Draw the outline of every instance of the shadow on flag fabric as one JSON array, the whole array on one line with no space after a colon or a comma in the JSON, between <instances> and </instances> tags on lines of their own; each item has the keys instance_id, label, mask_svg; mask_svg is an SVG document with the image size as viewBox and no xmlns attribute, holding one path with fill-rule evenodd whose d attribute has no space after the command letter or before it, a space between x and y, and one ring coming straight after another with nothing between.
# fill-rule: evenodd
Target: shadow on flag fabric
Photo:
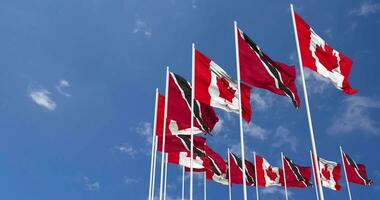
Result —
<instances>
[{"instance_id":1,"label":"shadow on flag fabric","mask_svg":"<svg viewBox=\"0 0 380 200\"><path fill-rule=\"evenodd\" d=\"M339 181L341 177L341 165L338 163L331 161L326 160L319 157L318 157L320 173L321 183L322 181L322 186L330 189L338 191L341 189L341 184L340 186ZM315 169L314 163L314 159L312 159L313 166ZM314 172L316 171L314 168Z\"/></svg>"},{"instance_id":2,"label":"shadow on flag fabric","mask_svg":"<svg viewBox=\"0 0 380 200\"><path fill-rule=\"evenodd\" d=\"M230 174L231 176L231 180L229 181L233 184L243 184L242 164L242 160L239 157L232 153L230 153L230 163L229 170L231 170ZM254 186L255 184L255 172L254 165L250 162L246 160L245 161L246 170L245 174L246 180L246 184L249 186Z\"/></svg>"},{"instance_id":3,"label":"shadow on flag fabric","mask_svg":"<svg viewBox=\"0 0 380 200\"><path fill-rule=\"evenodd\" d=\"M295 107L298 108L300 107L300 101L297 90L295 82L296 78L296 70L294 66L289 66L280 62L274 61L263 52L258 45L253 42L243 31L238 28L238 40L240 68L241 80L253 86L260 88L266 89L276 94L289 97Z\"/></svg>"},{"instance_id":4,"label":"shadow on flag fabric","mask_svg":"<svg viewBox=\"0 0 380 200\"><path fill-rule=\"evenodd\" d=\"M311 167L305 167L295 164L292 160L287 157L284 156L283 160L284 162L284 166L285 174L286 186L289 187L298 187L303 188L313 185L310 183L311 173Z\"/></svg>"},{"instance_id":5,"label":"shadow on flag fabric","mask_svg":"<svg viewBox=\"0 0 380 200\"><path fill-rule=\"evenodd\" d=\"M239 98L237 81L233 80L222 68L209 58L196 49L195 50L195 98L204 104L224 110L228 112L233 112L239 114ZM241 86L242 96L242 108L243 118L248 122L250 121L251 115L252 110L250 104L250 86Z\"/></svg>"},{"instance_id":6,"label":"shadow on flag fabric","mask_svg":"<svg viewBox=\"0 0 380 200\"><path fill-rule=\"evenodd\" d=\"M344 163L346 170L347 178L349 182L358 184L363 185L370 185L374 182L372 180L367 177L366 169L365 165L361 164L357 164L351 157L344 152L342 150Z\"/></svg>"},{"instance_id":7,"label":"shadow on flag fabric","mask_svg":"<svg viewBox=\"0 0 380 200\"><path fill-rule=\"evenodd\" d=\"M256 155L256 165L257 181L259 186L265 186L263 187L274 186L282 186L284 182L283 176L283 172L281 168L275 167L269 164L269 162L264 158L262 156Z\"/></svg>"},{"instance_id":8,"label":"shadow on flag fabric","mask_svg":"<svg viewBox=\"0 0 380 200\"><path fill-rule=\"evenodd\" d=\"M296 12L294 12L295 18L296 27L299 43L299 47L301 54L303 65L314 71L318 73L322 76L328 79L333 83L335 87L350 95L354 94L358 91L351 87L348 81L352 65L352 60L336 50L332 48L318 35L315 32Z\"/></svg>"},{"instance_id":9,"label":"shadow on flag fabric","mask_svg":"<svg viewBox=\"0 0 380 200\"><path fill-rule=\"evenodd\" d=\"M174 73L170 72L169 77L168 95L167 122L168 132L174 135L178 135L180 134L187 135L191 134L191 92L192 88L189 82L188 82L182 77ZM213 108L198 101L194 99L194 127L193 132L194 134L203 132L204 133L210 133L219 119L215 113Z\"/></svg>"},{"instance_id":10,"label":"shadow on flag fabric","mask_svg":"<svg viewBox=\"0 0 380 200\"><path fill-rule=\"evenodd\" d=\"M191 143L191 137L186 135L168 135L170 136L165 136L165 151L166 153L175 152L189 152L192 150L190 149ZM204 137L198 136L194 136L193 139L194 139L194 143L193 150L194 154L200 157L204 157L205 155L205 144L206 140ZM162 145L163 137L161 136L162 137L158 137L157 150L161 152L162 152Z\"/></svg>"}]
</instances>

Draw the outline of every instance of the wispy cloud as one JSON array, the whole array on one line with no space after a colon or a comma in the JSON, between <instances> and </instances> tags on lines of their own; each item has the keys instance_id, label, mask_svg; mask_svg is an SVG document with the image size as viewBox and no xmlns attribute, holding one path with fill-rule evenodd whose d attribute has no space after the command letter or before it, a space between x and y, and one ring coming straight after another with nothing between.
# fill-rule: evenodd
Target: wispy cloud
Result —
<instances>
[{"instance_id":1,"label":"wispy cloud","mask_svg":"<svg viewBox=\"0 0 380 200\"><path fill-rule=\"evenodd\" d=\"M282 126L277 127L277 128L273 137L274 139L274 143L273 141L272 146L278 148L284 146L288 146L291 150L295 152L299 141L294 135L292 135L290 131L286 128Z\"/></svg>"},{"instance_id":2,"label":"wispy cloud","mask_svg":"<svg viewBox=\"0 0 380 200\"><path fill-rule=\"evenodd\" d=\"M283 197L285 196L285 192L283 188L276 187L272 186L274 187L266 187L261 190L261 193L264 195L269 195L273 196L275 195ZM293 193L288 190L288 197L294 196L293 195ZM282 199L284 198L279 198Z\"/></svg>"},{"instance_id":3,"label":"wispy cloud","mask_svg":"<svg viewBox=\"0 0 380 200\"><path fill-rule=\"evenodd\" d=\"M85 185L85 189L89 191L96 191L100 189L100 183L97 181L92 181L89 177L85 176L84 178L83 176L83 180Z\"/></svg>"},{"instance_id":4,"label":"wispy cloud","mask_svg":"<svg viewBox=\"0 0 380 200\"><path fill-rule=\"evenodd\" d=\"M244 133L248 134L247 135L257 139L264 140L265 140L269 137L267 136L271 133L269 131L253 123L245 123L244 126Z\"/></svg>"},{"instance_id":5,"label":"wispy cloud","mask_svg":"<svg viewBox=\"0 0 380 200\"><path fill-rule=\"evenodd\" d=\"M140 178L125 177L124 180L125 183L128 184L135 184L140 183L142 179Z\"/></svg>"},{"instance_id":6,"label":"wispy cloud","mask_svg":"<svg viewBox=\"0 0 380 200\"><path fill-rule=\"evenodd\" d=\"M270 108L273 104L275 100L274 97L274 95L266 91L254 91L251 95L251 100L253 104L253 109L259 111L264 111Z\"/></svg>"},{"instance_id":7,"label":"wispy cloud","mask_svg":"<svg viewBox=\"0 0 380 200\"><path fill-rule=\"evenodd\" d=\"M132 146L128 144L122 144L124 145L115 146L114 148L121 153L125 154L132 158L135 158L136 154L138 154L138 151Z\"/></svg>"},{"instance_id":8,"label":"wispy cloud","mask_svg":"<svg viewBox=\"0 0 380 200\"><path fill-rule=\"evenodd\" d=\"M305 79L307 80L307 85L308 91L309 91L314 94L323 94L328 87L330 83L329 80L328 80L315 72L311 71L312 70L305 69L304 72ZM299 76L298 80L301 84L301 79Z\"/></svg>"},{"instance_id":9,"label":"wispy cloud","mask_svg":"<svg viewBox=\"0 0 380 200\"><path fill-rule=\"evenodd\" d=\"M192 0L192 8L195 9L198 7L197 4L197 0Z\"/></svg>"},{"instance_id":10,"label":"wispy cloud","mask_svg":"<svg viewBox=\"0 0 380 200\"><path fill-rule=\"evenodd\" d=\"M144 20L140 19L136 19L135 22L135 24L132 32L135 34L139 34L138 33L142 34L147 37L148 37L148 38L152 36L152 33L147 24Z\"/></svg>"},{"instance_id":11,"label":"wispy cloud","mask_svg":"<svg viewBox=\"0 0 380 200\"><path fill-rule=\"evenodd\" d=\"M152 124L148 122L140 122L138 126L135 128L135 132L146 138L147 141L150 145L152 142L152 135L153 131Z\"/></svg>"},{"instance_id":12,"label":"wispy cloud","mask_svg":"<svg viewBox=\"0 0 380 200\"><path fill-rule=\"evenodd\" d=\"M380 11L380 3L373 3L370 1L363 1L359 7L360 8L353 9L349 11L349 14L351 14L359 16L367 16L371 14L374 14Z\"/></svg>"},{"instance_id":13,"label":"wispy cloud","mask_svg":"<svg viewBox=\"0 0 380 200\"><path fill-rule=\"evenodd\" d=\"M56 108L56 103L52 100L50 96L50 92L48 90L41 88L39 89L30 89L29 93L29 97L38 105L47 109L47 110L54 111Z\"/></svg>"},{"instance_id":14,"label":"wispy cloud","mask_svg":"<svg viewBox=\"0 0 380 200\"><path fill-rule=\"evenodd\" d=\"M70 87L70 85L68 81L66 80L60 80L57 86L56 87L57 91L62 95L68 97L72 96L71 95L63 90L65 90L65 89Z\"/></svg>"},{"instance_id":15,"label":"wispy cloud","mask_svg":"<svg viewBox=\"0 0 380 200\"><path fill-rule=\"evenodd\" d=\"M360 96L350 96L343 101L343 105L339 112L333 117L332 123L329 127L327 131L328 133L337 135L350 133L356 130L364 133L375 135L380 135L380 127L379 123L371 117L371 113L380 109L380 100L376 100L368 97Z\"/></svg>"},{"instance_id":16,"label":"wispy cloud","mask_svg":"<svg viewBox=\"0 0 380 200\"><path fill-rule=\"evenodd\" d=\"M217 134L221 133L223 129L224 121L221 119L219 119L219 120L213 129L213 133Z\"/></svg>"}]
</instances>

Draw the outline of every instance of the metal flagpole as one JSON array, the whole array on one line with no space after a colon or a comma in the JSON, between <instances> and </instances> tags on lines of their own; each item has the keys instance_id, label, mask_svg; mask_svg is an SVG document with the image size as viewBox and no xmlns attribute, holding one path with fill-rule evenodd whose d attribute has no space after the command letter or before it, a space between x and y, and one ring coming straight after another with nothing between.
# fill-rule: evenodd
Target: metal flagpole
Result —
<instances>
[{"instance_id":1,"label":"metal flagpole","mask_svg":"<svg viewBox=\"0 0 380 200\"><path fill-rule=\"evenodd\" d=\"M349 196L349 199L352 200L352 198L350 188L348 179L346 169L344 160L342 147L340 145L340 150L341 154L342 162L343 167L346 179L347 188Z\"/></svg>"},{"instance_id":2,"label":"metal flagpole","mask_svg":"<svg viewBox=\"0 0 380 200\"><path fill-rule=\"evenodd\" d=\"M256 157L256 153L254 150L254 159L255 173L255 178L256 192L256 200L259 200L258 185L257 170Z\"/></svg>"},{"instance_id":3,"label":"metal flagpole","mask_svg":"<svg viewBox=\"0 0 380 200\"><path fill-rule=\"evenodd\" d=\"M194 140L193 142L194 137L193 136L194 118L194 107L195 81L195 45L196 44L192 43L192 81L191 100L191 132L190 130L191 138L191 143L190 166L190 192L189 190L190 196L190 200L193 200L193 152L193 146Z\"/></svg>"},{"instance_id":4,"label":"metal flagpole","mask_svg":"<svg viewBox=\"0 0 380 200\"><path fill-rule=\"evenodd\" d=\"M182 200L184 200L184 196L185 188L184 190L185 178L185 166L183 166L182 169Z\"/></svg>"},{"instance_id":5,"label":"metal flagpole","mask_svg":"<svg viewBox=\"0 0 380 200\"><path fill-rule=\"evenodd\" d=\"M149 195L148 199L151 199L152 193L152 188L153 170L153 165L154 157L155 151L154 153L155 147L155 142L156 124L157 107L158 103L158 88L156 88L155 99L156 99L155 102L154 120L154 122L152 136L152 142L151 159L150 173L149 186Z\"/></svg>"},{"instance_id":6,"label":"metal flagpole","mask_svg":"<svg viewBox=\"0 0 380 200\"><path fill-rule=\"evenodd\" d=\"M246 181L246 176L245 172L246 168L245 163L245 154L244 141L242 112L241 97L242 97L241 93L240 78L240 65L238 43L237 23L238 22L234 21L235 41L236 60L237 74L238 91L239 95L239 112L240 132L241 151L242 157L242 167L243 187L243 192L244 200L247 200L247 194Z\"/></svg>"},{"instance_id":7,"label":"metal flagpole","mask_svg":"<svg viewBox=\"0 0 380 200\"><path fill-rule=\"evenodd\" d=\"M169 154L165 153L166 154L165 159L165 171L164 186L164 195L163 199L166 200L166 196L168 195L166 195L167 183L167 174L168 160L168 155Z\"/></svg>"},{"instance_id":8,"label":"metal flagpole","mask_svg":"<svg viewBox=\"0 0 380 200\"><path fill-rule=\"evenodd\" d=\"M152 187L151 200L155 199L154 198L155 188L155 182L156 172L156 168L157 152L158 136L155 136L155 140L154 141L155 145L154 154L153 171L152 183Z\"/></svg>"},{"instance_id":9,"label":"metal flagpole","mask_svg":"<svg viewBox=\"0 0 380 200\"><path fill-rule=\"evenodd\" d=\"M288 194L287 190L286 175L284 161L283 151L282 153L281 151L281 157L283 170L284 182L285 190L285 194L286 200L288 200Z\"/></svg>"},{"instance_id":10,"label":"metal flagpole","mask_svg":"<svg viewBox=\"0 0 380 200\"><path fill-rule=\"evenodd\" d=\"M161 163L161 167L160 184L160 191L159 200L163 200L163 189L164 171L164 167L165 159L164 161L165 155L165 146L166 124L167 112L168 98L169 76L169 67L167 67L166 72L166 80L165 99L165 103L164 114L163 125L163 129L162 138L163 136L162 145Z\"/></svg>"},{"instance_id":11,"label":"metal flagpole","mask_svg":"<svg viewBox=\"0 0 380 200\"><path fill-rule=\"evenodd\" d=\"M206 178L207 180L206 175L206 170L204 173L204 200L208 199L207 198L207 181Z\"/></svg>"},{"instance_id":12,"label":"metal flagpole","mask_svg":"<svg viewBox=\"0 0 380 200\"><path fill-rule=\"evenodd\" d=\"M309 105L308 97L305 79L304 77L303 66L302 62L300 49L299 44L298 36L296 28L296 24L295 19L293 6L294 5L290 4L292 17L293 21L293 25L298 54L299 62L299 66L301 74L302 83L303 87L305 101L305 105L307 114L309 128L312 146L313 156L315 163L318 163L317 156L317 152L314 135L312 122L310 110ZM321 200L324 200L322 185L318 184L319 191ZM319 165L316 165L315 169L317 174L321 174L319 172ZM320 176L317 176L317 183L321 183Z\"/></svg>"},{"instance_id":13,"label":"metal flagpole","mask_svg":"<svg viewBox=\"0 0 380 200\"><path fill-rule=\"evenodd\" d=\"M232 195L231 186L232 188L231 181L231 176L230 161L230 151L228 147L228 174L229 190L229 200L232 200Z\"/></svg>"},{"instance_id":14,"label":"metal flagpole","mask_svg":"<svg viewBox=\"0 0 380 200\"><path fill-rule=\"evenodd\" d=\"M313 176L314 180L314 186L316 194L317 200L319 200L318 190L317 187L318 187L317 184L316 176L313 159L312 153L310 150L310 156L312 167Z\"/></svg>"}]
</instances>

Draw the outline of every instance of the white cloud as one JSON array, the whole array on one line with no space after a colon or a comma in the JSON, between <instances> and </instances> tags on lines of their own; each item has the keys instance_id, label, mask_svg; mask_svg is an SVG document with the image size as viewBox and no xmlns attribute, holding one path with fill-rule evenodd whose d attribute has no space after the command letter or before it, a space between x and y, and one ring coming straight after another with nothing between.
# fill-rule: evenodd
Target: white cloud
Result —
<instances>
[{"instance_id":1,"label":"white cloud","mask_svg":"<svg viewBox=\"0 0 380 200\"><path fill-rule=\"evenodd\" d=\"M295 152L298 144L299 140L293 135L291 133L288 129L282 126L277 127L277 128L273 137L273 141L272 146L278 148L284 146L288 146L291 150Z\"/></svg>"},{"instance_id":2,"label":"white cloud","mask_svg":"<svg viewBox=\"0 0 380 200\"><path fill-rule=\"evenodd\" d=\"M373 3L369 1L363 1L359 8L349 11L349 14L353 14L359 16L367 16L371 14L374 14L380 11L380 3Z\"/></svg>"},{"instance_id":3,"label":"white cloud","mask_svg":"<svg viewBox=\"0 0 380 200\"><path fill-rule=\"evenodd\" d=\"M146 37L150 37L152 36L152 32L151 31L148 27L147 23L144 21L140 19L136 19L135 21L135 25L133 31L131 31L135 34L141 33L142 34L146 36Z\"/></svg>"},{"instance_id":4,"label":"white cloud","mask_svg":"<svg viewBox=\"0 0 380 200\"><path fill-rule=\"evenodd\" d=\"M220 134L222 132L223 128L224 121L221 119L219 119L219 120L213 129L213 133L218 134Z\"/></svg>"},{"instance_id":5,"label":"white cloud","mask_svg":"<svg viewBox=\"0 0 380 200\"><path fill-rule=\"evenodd\" d=\"M197 0L192 0L192 8L195 9L198 7L197 4Z\"/></svg>"},{"instance_id":6,"label":"white cloud","mask_svg":"<svg viewBox=\"0 0 380 200\"><path fill-rule=\"evenodd\" d=\"M147 142L150 144L152 143L152 137L153 131L152 124L148 122L142 122L136 127L135 131L139 134L145 137L146 137Z\"/></svg>"},{"instance_id":7,"label":"white cloud","mask_svg":"<svg viewBox=\"0 0 380 200\"><path fill-rule=\"evenodd\" d=\"M124 180L125 183L128 184L136 184L141 182L141 178L137 178L125 177Z\"/></svg>"},{"instance_id":8,"label":"white cloud","mask_svg":"<svg viewBox=\"0 0 380 200\"><path fill-rule=\"evenodd\" d=\"M72 96L71 95L63 90L66 88L69 88L70 86L69 82L66 80L60 80L57 86L56 87L57 91L62 95L68 97Z\"/></svg>"},{"instance_id":9,"label":"white cloud","mask_svg":"<svg viewBox=\"0 0 380 200\"><path fill-rule=\"evenodd\" d=\"M43 107L51 111L54 111L56 108L56 103L49 97L50 93L48 90L44 89L31 89L29 93L30 98L38 105Z\"/></svg>"},{"instance_id":10,"label":"white cloud","mask_svg":"<svg viewBox=\"0 0 380 200\"><path fill-rule=\"evenodd\" d=\"M350 133L354 131L357 131L361 133L366 133L374 135L380 135L379 122L371 118L371 111L377 110L377 114L380 107L380 101L372 99L368 97L358 96L350 96L343 101L343 108L333 118L332 123L328 129L328 133L337 135Z\"/></svg>"},{"instance_id":11,"label":"white cloud","mask_svg":"<svg viewBox=\"0 0 380 200\"><path fill-rule=\"evenodd\" d=\"M120 153L127 154L129 157L134 158L135 158L135 155L139 152L133 148L134 147L128 144L122 144L124 145L116 146L115 145L115 149L119 151Z\"/></svg>"},{"instance_id":12,"label":"white cloud","mask_svg":"<svg viewBox=\"0 0 380 200\"><path fill-rule=\"evenodd\" d=\"M322 94L324 93L326 88L328 87L330 83L328 79L325 78L317 73L305 68L304 69L304 74L308 91L314 94ZM301 78L299 76L298 80L302 85L301 80Z\"/></svg>"},{"instance_id":13,"label":"white cloud","mask_svg":"<svg viewBox=\"0 0 380 200\"><path fill-rule=\"evenodd\" d=\"M260 190L263 195L278 195L282 197L286 196L285 195L285 190L282 188L277 187L273 186L274 187L266 187L261 190ZM288 190L288 197L294 196L293 195L293 193ZM284 198L279 198L282 199Z\"/></svg>"},{"instance_id":14,"label":"white cloud","mask_svg":"<svg viewBox=\"0 0 380 200\"><path fill-rule=\"evenodd\" d=\"M253 110L262 111L264 111L272 107L273 104L275 100L273 94L270 93L266 91L261 91L259 92L257 91L251 94L251 100L253 104Z\"/></svg>"},{"instance_id":15,"label":"white cloud","mask_svg":"<svg viewBox=\"0 0 380 200\"><path fill-rule=\"evenodd\" d=\"M97 181L92 181L91 179L86 176L82 178L84 179L83 180L85 185L85 189L89 191L96 191L100 189L100 183Z\"/></svg>"},{"instance_id":16,"label":"white cloud","mask_svg":"<svg viewBox=\"0 0 380 200\"><path fill-rule=\"evenodd\" d=\"M266 140L268 137L270 133L269 131L253 123L245 123L244 126L244 133L254 138L262 140Z\"/></svg>"}]
</instances>

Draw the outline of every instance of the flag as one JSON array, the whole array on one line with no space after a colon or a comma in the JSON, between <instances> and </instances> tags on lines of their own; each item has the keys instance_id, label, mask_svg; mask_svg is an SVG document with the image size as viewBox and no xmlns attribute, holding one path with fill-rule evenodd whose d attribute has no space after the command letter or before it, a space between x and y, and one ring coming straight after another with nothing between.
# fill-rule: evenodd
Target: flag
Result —
<instances>
[{"instance_id":1,"label":"flag","mask_svg":"<svg viewBox=\"0 0 380 200\"><path fill-rule=\"evenodd\" d=\"M286 185L288 187L299 187L303 188L313 185L310 183L311 171L311 167L303 167L294 163L292 160L284 156L283 158L285 175Z\"/></svg>"},{"instance_id":2,"label":"flag","mask_svg":"<svg viewBox=\"0 0 380 200\"><path fill-rule=\"evenodd\" d=\"M352 65L352 60L336 50L332 48L318 35L317 36L316 32L294 11L296 28L299 42L299 47L301 54L303 65L318 73L322 76L330 80L334 85L337 88L348 94L354 94L358 91L351 87L348 81Z\"/></svg>"},{"instance_id":3,"label":"flag","mask_svg":"<svg viewBox=\"0 0 380 200\"><path fill-rule=\"evenodd\" d=\"M239 157L232 153L230 153L230 165L229 167L231 179L230 182L234 184L243 184L242 164L242 160ZM245 170L246 183L247 185L251 185L251 186L255 185L255 172L254 165L250 162L246 160L245 159L245 164L246 172Z\"/></svg>"},{"instance_id":4,"label":"flag","mask_svg":"<svg viewBox=\"0 0 380 200\"><path fill-rule=\"evenodd\" d=\"M256 165L257 181L259 186L264 186L264 187L277 185L278 186L284 185L283 184L283 173L281 168L275 167L269 164L269 162L264 158L258 155L256 155Z\"/></svg>"},{"instance_id":5,"label":"flag","mask_svg":"<svg viewBox=\"0 0 380 200\"><path fill-rule=\"evenodd\" d=\"M291 100L294 106L298 108L300 105L300 100L298 96L297 89L295 84L296 76L296 70L294 66L289 66L280 62L274 61L263 52L257 44L252 40L241 30L237 27L238 37L239 56L240 66L240 70L241 80L247 83L256 87L266 89L270 91L279 95L288 96Z\"/></svg>"},{"instance_id":6,"label":"flag","mask_svg":"<svg viewBox=\"0 0 380 200\"><path fill-rule=\"evenodd\" d=\"M194 154L192 159L191 158L191 153L187 151L185 152L169 152L168 155L168 162L171 163L183 166L190 168L191 167L190 164L191 160L192 160L193 170L194 169L198 169L200 170L204 169L204 162L202 158Z\"/></svg>"},{"instance_id":7,"label":"flag","mask_svg":"<svg viewBox=\"0 0 380 200\"><path fill-rule=\"evenodd\" d=\"M362 185L370 185L374 182L372 180L368 178L365 165L361 164L357 164L351 157L344 152L342 151L343 158L346 171L346 175L349 182L356 183Z\"/></svg>"},{"instance_id":8,"label":"flag","mask_svg":"<svg viewBox=\"0 0 380 200\"><path fill-rule=\"evenodd\" d=\"M163 134L164 115L165 105L165 96L159 93L158 96L157 104L156 121L156 135L158 136L162 136ZM170 133L169 131L166 131L166 135Z\"/></svg>"},{"instance_id":9,"label":"flag","mask_svg":"<svg viewBox=\"0 0 380 200\"><path fill-rule=\"evenodd\" d=\"M190 136L184 135L168 135L170 136L165 136L165 151L166 153L175 152L190 152L191 140ZM200 157L204 157L205 155L205 149L204 151L206 139L203 137L197 136L193 136L194 138L193 145L194 143L193 150L194 154ZM162 152L162 145L163 137L158 137L158 142L157 149Z\"/></svg>"},{"instance_id":10,"label":"flag","mask_svg":"<svg viewBox=\"0 0 380 200\"><path fill-rule=\"evenodd\" d=\"M204 157L205 161L204 167L207 169L206 174L206 178L225 185L228 185L228 179L226 162L223 158L222 156L221 156L208 146L206 144L205 148L206 156Z\"/></svg>"},{"instance_id":11,"label":"flag","mask_svg":"<svg viewBox=\"0 0 380 200\"><path fill-rule=\"evenodd\" d=\"M174 73L170 72L169 77L168 99L167 120L167 126L172 134L190 134L191 116L191 92L192 88L189 82L188 82L182 77ZM194 129L193 134L202 132L206 133L210 133L218 121L219 120L214 111L213 108L207 105L203 104L196 100L194 100Z\"/></svg>"},{"instance_id":12,"label":"flag","mask_svg":"<svg viewBox=\"0 0 380 200\"><path fill-rule=\"evenodd\" d=\"M218 108L222 109L229 112L239 113L239 98L237 81L233 80L222 68L213 61L199 51L195 49L195 98L201 102L207 105ZM241 87L242 95L244 97L249 97L247 98L242 98L242 111L244 119L249 123L251 115L250 96L250 87Z\"/></svg>"},{"instance_id":13,"label":"flag","mask_svg":"<svg viewBox=\"0 0 380 200\"><path fill-rule=\"evenodd\" d=\"M321 181L323 186L333 190L337 190L337 191L341 189L341 187L338 181L340 180L341 176L341 165L335 162L326 160L319 157L318 158L319 165L320 177ZM314 158L312 161L314 168Z\"/></svg>"}]
</instances>

